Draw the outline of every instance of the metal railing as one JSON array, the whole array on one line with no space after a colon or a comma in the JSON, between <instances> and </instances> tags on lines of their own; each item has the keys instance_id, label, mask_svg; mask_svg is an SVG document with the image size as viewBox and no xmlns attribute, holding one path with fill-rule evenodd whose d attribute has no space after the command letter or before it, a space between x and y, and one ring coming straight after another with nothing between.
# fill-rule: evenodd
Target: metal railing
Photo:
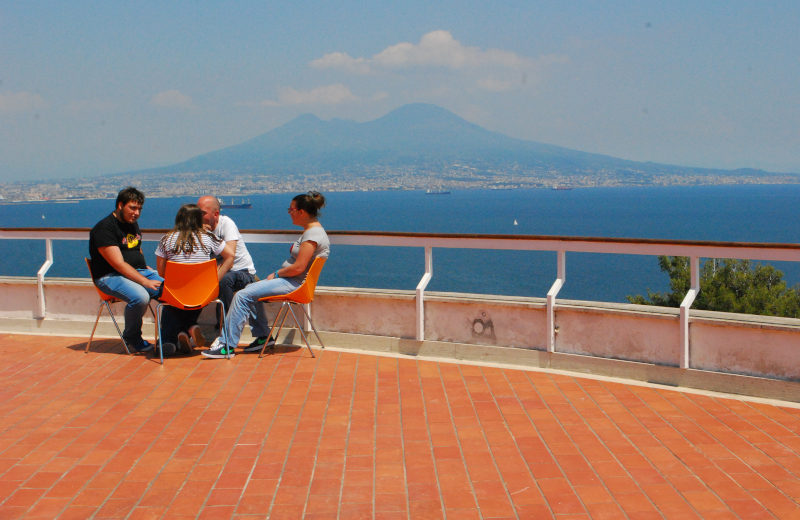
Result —
<instances>
[{"instance_id":1,"label":"metal railing","mask_svg":"<svg viewBox=\"0 0 800 520\"><path fill-rule=\"evenodd\" d=\"M690 309L700 289L700 258L710 258L800 262L800 244L778 244L620 238L537 236L529 235L493 235L350 231L328 231L332 245L346 245L380 247L418 247L424 249L425 259L420 278L415 289L416 309L416 339L424 341L424 301L426 288L433 276L433 261L432 252L434 248L475 249L555 252L557 256L557 274L546 296L547 330L547 351L555 352L555 311L558 293L566 282L566 253L595 253L658 256L663 255L688 257L691 271L691 285L680 306L681 346L680 367L689 367L689 327ZM37 275L38 292L37 307L38 317L43 318L45 314L44 278L53 261L52 240L87 240L89 228L0 228L0 239L41 239L46 241L46 258ZM241 230L242 237L249 244L291 243L297 238L297 231L269 230ZM143 241L158 241L168 229L143 230Z\"/></svg>"}]
</instances>

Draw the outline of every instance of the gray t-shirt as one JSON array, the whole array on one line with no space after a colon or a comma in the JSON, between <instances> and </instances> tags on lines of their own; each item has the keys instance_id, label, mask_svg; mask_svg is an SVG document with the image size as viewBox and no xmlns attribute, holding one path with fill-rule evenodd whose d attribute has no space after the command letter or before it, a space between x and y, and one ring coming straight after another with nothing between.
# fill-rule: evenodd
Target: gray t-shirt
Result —
<instances>
[{"instance_id":1,"label":"gray t-shirt","mask_svg":"<svg viewBox=\"0 0 800 520\"><path fill-rule=\"evenodd\" d=\"M299 284L303 282L315 257L319 257L328 258L330 251L330 242L326 232L321 226L313 226L304 231L300 238L292 244L290 251L290 257L283 263L281 267L286 267L294 263L299 252L301 243L308 241L314 241L317 245L314 254L308 264L305 271L299 275L288 279L294 281Z\"/></svg>"}]
</instances>

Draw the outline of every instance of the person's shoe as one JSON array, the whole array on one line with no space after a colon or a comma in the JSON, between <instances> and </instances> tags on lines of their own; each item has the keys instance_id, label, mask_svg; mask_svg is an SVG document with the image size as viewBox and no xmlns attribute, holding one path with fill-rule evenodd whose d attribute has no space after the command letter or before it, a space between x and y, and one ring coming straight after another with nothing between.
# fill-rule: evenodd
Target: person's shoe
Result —
<instances>
[{"instance_id":1,"label":"person's shoe","mask_svg":"<svg viewBox=\"0 0 800 520\"><path fill-rule=\"evenodd\" d=\"M188 331L191 339L193 340L196 347L206 347L207 343L202 331L198 325L193 325Z\"/></svg>"},{"instance_id":2,"label":"person's shoe","mask_svg":"<svg viewBox=\"0 0 800 520\"><path fill-rule=\"evenodd\" d=\"M216 358L214 359L234 357L235 355L234 351L226 346L221 344L216 340L209 349L201 352L202 355L209 358Z\"/></svg>"},{"instance_id":3,"label":"person's shoe","mask_svg":"<svg viewBox=\"0 0 800 520\"><path fill-rule=\"evenodd\" d=\"M134 347L135 352L140 353L148 352L152 350L153 350L153 345L147 341L143 339L142 339L140 343Z\"/></svg>"},{"instance_id":4,"label":"person's shoe","mask_svg":"<svg viewBox=\"0 0 800 520\"><path fill-rule=\"evenodd\" d=\"M271 347L275 345L275 339L271 337L267 338L267 337L262 336L257 338L246 347L242 350L245 352L252 352L261 351L265 344L267 347Z\"/></svg>"},{"instance_id":5,"label":"person's shoe","mask_svg":"<svg viewBox=\"0 0 800 520\"><path fill-rule=\"evenodd\" d=\"M177 349L176 348L175 344L171 343L164 343L162 344L163 352L163 356L165 357L169 357L175 354Z\"/></svg>"},{"instance_id":6,"label":"person's shoe","mask_svg":"<svg viewBox=\"0 0 800 520\"><path fill-rule=\"evenodd\" d=\"M177 337L178 341L179 348L181 352L187 354L191 354L192 350L192 346L191 345L189 336L184 332L180 332Z\"/></svg>"}]
</instances>

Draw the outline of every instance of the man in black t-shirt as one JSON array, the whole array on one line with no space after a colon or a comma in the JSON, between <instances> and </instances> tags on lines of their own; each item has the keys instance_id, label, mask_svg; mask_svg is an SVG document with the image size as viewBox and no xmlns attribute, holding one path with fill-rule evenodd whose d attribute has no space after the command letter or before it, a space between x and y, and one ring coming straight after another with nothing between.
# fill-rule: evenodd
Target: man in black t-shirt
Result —
<instances>
[{"instance_id":1,"label":"man in black t-shirt","mask_svg":"<svg viewBox=\"0 0 800 520\"><path fill-rule=\"evenodd\" d=\"M153 349L152 344L142 338L142 319L151 299L160 296L163 280L154 269L148 267L141 249L141 233L137 223L144 201L144 195L136 188L128 187L118 193L115 211L97 223L91 230L89 242L93 280L99 289L126 302L125 317L124 341L137 352L145 352Z\"/></svg>"}]
</instances>

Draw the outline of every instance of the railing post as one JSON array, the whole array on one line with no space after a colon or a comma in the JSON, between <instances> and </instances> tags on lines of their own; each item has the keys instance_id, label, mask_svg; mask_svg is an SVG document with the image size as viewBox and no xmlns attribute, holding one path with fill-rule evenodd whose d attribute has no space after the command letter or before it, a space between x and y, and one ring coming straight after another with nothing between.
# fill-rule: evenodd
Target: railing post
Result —
<instances>
[{"instance_id":1,"label":"railing post","mask_svg":"<svg viewBox=\"0 0 800 520\"><path fill-rule=\"evenodd\" d=\"M690 347L689 334L690 308L694 301L700 290L699 275L699 257L693 256L689 258L690 264L690 288L681 303L680 308L681 343L680 356L680 367L685 369L690 367Z\"/></svg>"},{"instance_id":2,"label":"railing post","mask_svg":"<svg viewBox=\"0 0 800 520\"><path fill-rule=\"evenodd\" d=\"M36 319L44 319L46 312L46 306L44 288L44 276L53 263L53 258L52 239L45 239L46 251L46 260L37 273L37 312Z\"/></svg>"},{"instance_id":3,"label":"railing post","mask_svg":"<svg viewBox=\"0 0 800 520\"><path fill-rule=\"evenodd\" d=\"M547 348L548 352L555 352L555 335L556 331L555 320L555 301L558 293L565 282L565 250L557 250L557 277L547 294L546 302L547 324L548 337L547 338Z\"/></svg>"},{"instance_id":4,"label":"railing post","mask_svg":"<svg viewBox=\"0 0 800 520\"><path fill-rule=\"evenodd\" d=\"M424 320L424 292L427 285L432 277L432 248L429 246L425 246L425 273L416 287L416 338L419 342L424 340L425 323Z\"/></svg>"}]
</instances>

